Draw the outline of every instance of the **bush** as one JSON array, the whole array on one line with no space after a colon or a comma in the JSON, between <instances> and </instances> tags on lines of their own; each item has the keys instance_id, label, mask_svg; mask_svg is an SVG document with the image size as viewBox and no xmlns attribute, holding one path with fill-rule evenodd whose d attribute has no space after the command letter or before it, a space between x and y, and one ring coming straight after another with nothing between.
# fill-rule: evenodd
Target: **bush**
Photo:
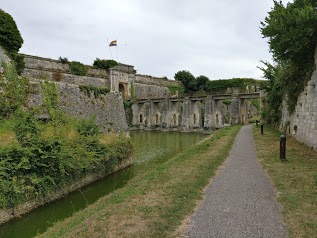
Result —
<instances>
[{"instance_id":1,"label":"bush","mask_svg":"<svg viewBox=\"0 0 317 238\"><path fill-rule=\"evenodd\" d=\"M64 64L68 64L69 62L68 58L64 57L61 57L60 55L59 60L60 62Z\"/></svg>"},{"instance_id":2,"label":"bush","mask_svg":"<svg viewBox=\"0 0 317 238\"><path fill-rule=\"evenodd\" d=\"M25 68L24 56L19 54L17 54L14 60L15 62L16 70L18 75L21 75L23 72Z\"/></svg>"},{"instance_id":3,"label":"bush","mask_svg":"<svg viewBox=\"0 0 317 238\"><path fill-rule=\"evenodd\" d=\"M23 40L15 22L11 15L7 13L0 9L0 44L8 53L11 57L14 60L17 53L21 47L23 43Z\"/></svg>"},{"instance_id":4,"label":"bush","mask_svg":"<svg viewBox=\"0 0 317 238\"><path fill-rule=\"evenodd\" d=\"M69 67L72 74L83 76L87 74L89 67L77 61L71 61L73 62L69 62Z\"/></svg>"},{"instance_id":5,"label":"bush","mask_svg":"<svg viewBox=\"0 0 317 238\"><path fill-rule=\"evenodd\" d=\"M98 69L104 69L106 70L113 67L118 65L119 63L117 61L113 60L108 60L96 58L96 59L93 64L94 67Z\"/></svg>"}]
</instances>

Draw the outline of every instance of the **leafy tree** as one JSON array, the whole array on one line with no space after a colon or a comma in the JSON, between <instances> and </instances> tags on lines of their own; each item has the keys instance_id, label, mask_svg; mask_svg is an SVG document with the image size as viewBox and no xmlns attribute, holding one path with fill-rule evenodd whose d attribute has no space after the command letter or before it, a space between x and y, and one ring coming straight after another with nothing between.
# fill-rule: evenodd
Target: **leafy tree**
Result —
<instances>
[{"instance_id":1,"label":"leafy tree","mask_svg":"<svg viewBox=\"0 0 317 238\"><path fill-rule=\"evenodd\" d=\"M100 69L106 69L106 70L113 67L118 65L119 63L117 61L113 60L108 60L96 58L96 59L93 64L94 67Z\"/></svg>"},{"instance_id":2,"label":"leafy tree","mask_svg":"<svg viewBox=\"0 0 317 238\"><path fill-rule=\"evenodd\" d=\"M282 2L274 0L274 6L262 23L261 32L264 37L268 39L269 46L275 62L274 66L267 64L262 69L265 77L274 77L270 83L271 92L288 96L288 108L291 113L294 111L298 96L304 88L305 84L311 77L314 67L314 54L317 41L317 14L316 10L317 4L316 0L297 0L284 6ZM275 73L271 74L273 69ZM282 99L283 97L277 96Z\"/></svg>"},{"instance_id":3,"label":"leafy tree","mask_svg":"<svg viewBox=\"0 0 317 238\"><path fill-rule=\"evenodd\" d=\"M183 70L182 71L178 71L174 76L174 79L182 82L185 88L185 92L194 91L196 91L196 79L189 71Z\"/></svg>"},{"instance_id":4,"label":"leafy tree","mask_svg":"<svg viewBox=\"0 0 317 238\"><path fill-rule=\"evenodd\" d=\"M209 80L209 78L203 75L196 77L196 86L197 90L204 90L206 89L206 85Z\"/></svg>"},{"instance_id":5,"label":"leafy tree","mask_svg":"<svg viewBox=\"0 0 317 238\"><path fill-rule=\"evenodd\" d=\"M15 59L15 57L17 53L21 47L23 43L23 40L15 22L11 15L7 13L0 9L0 45L8 52L12 59Z\"/></svg>"}]
</instances>

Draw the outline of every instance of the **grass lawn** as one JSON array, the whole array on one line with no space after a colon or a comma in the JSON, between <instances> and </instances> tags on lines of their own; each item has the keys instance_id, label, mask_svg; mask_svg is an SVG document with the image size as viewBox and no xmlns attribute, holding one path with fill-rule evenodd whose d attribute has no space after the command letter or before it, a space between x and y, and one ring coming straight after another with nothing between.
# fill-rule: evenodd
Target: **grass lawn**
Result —
<instances>
[{"instance_id":1,"label":"grass lawn","mask_svg":"<svg viewBox=\"0 0 317 238\"><path fill-rule=\"evenodd\" d=\"M91 238L96 237L127 237L131 238L135 237L139 238L146 237L180 237L183 231L180 227L183 220L194 211L198 201L203 198L203 190L208 184L210 180L215 174L218 168L228 156L235 138L241 126L237 126L220 129L202 142L188 149L162 164L156 166L145 173L135 177L123 188L99 200L85 209L76 213L71 217L56 224L45 233L38 237L87 237Z\"/></svg>"},{"instance_id":2,"label":"grass lawn","mask_svg":"<svg viewBox=\"0 0 317 238\"><path fill-rule=\"evenodd\" d=\"M273 181L275 187L278 193L278 200L283 208L283 218L288 227L290 237L306 237L308 238L317 237L317 152L312 150L305 145L297 141L291 137L287 137L286 155L287 161L282 163L279 159L279 136L282 134L278 131L265 126L263 136L260 132L260 127L254 127L253 132L256 144L257 156L263 166L268 172Z\"/></svg>"}]
</instances>

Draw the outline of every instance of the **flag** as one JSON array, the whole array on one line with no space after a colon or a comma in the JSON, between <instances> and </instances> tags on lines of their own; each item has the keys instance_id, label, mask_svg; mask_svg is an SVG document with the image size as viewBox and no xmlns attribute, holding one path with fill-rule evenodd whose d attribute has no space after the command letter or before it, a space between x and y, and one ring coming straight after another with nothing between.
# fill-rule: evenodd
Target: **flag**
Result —
<instances>
[{"instance_id":1,"label":"flag","mask_svg":"<svg viewBox=\"0 0 317 238\"><path fill-rule=\"evenodd\" d=\"M114 41L111 41L109 45L110 47L113 46L117 46L117 40L112 40Z\"/></svg>"}]
</instances>

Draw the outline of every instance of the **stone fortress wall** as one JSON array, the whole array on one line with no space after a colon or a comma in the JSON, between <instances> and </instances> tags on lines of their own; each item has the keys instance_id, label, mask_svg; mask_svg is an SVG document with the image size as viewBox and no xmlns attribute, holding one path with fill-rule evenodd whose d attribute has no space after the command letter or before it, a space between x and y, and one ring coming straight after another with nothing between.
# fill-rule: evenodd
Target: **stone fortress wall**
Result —
<instances>
[{"instance_id":1,"label":"stone fortress wall","mask_svg":"<svg viewBox=\"0 0 317 238\"><path fill-rule=\"evenodd\" d=\"M300 95L297 102L294 113L290 114L287 108L286 102L283 103L282 120L280 125L280 129L284 131L288 134L292 136L296 139L304 143L315 150L317 150L317 71L316 66L310 81L309 80L303 91ZM315 53L315 65L317 65L317 47Z\"/></svg>"},{"instance_id":2,"label":"stone fortress wall","mask_svg":"<svg viewBox=\"0 0 317 238\"><path fill-rule=\"evenodd\" d=\"M121 64L108 70L96 69L91 66L86 65L89 69L85 76L74 75L70 71L68 64L64 64L58 60L28 55L24 54L25 62L25 69L22 75L29 78L41 79L45 79L53 81L58 81L62 83L81 85L90 85L98 87L106 87L110 89L114 92L120 92L124 99L129 99L133 96L136 99L143 99L148 98L148 99L169 97L169 91L168 87L179 85L179 82L171 80L144 75L136 74L134 66Z\"/></svg>"}]
</instances>

